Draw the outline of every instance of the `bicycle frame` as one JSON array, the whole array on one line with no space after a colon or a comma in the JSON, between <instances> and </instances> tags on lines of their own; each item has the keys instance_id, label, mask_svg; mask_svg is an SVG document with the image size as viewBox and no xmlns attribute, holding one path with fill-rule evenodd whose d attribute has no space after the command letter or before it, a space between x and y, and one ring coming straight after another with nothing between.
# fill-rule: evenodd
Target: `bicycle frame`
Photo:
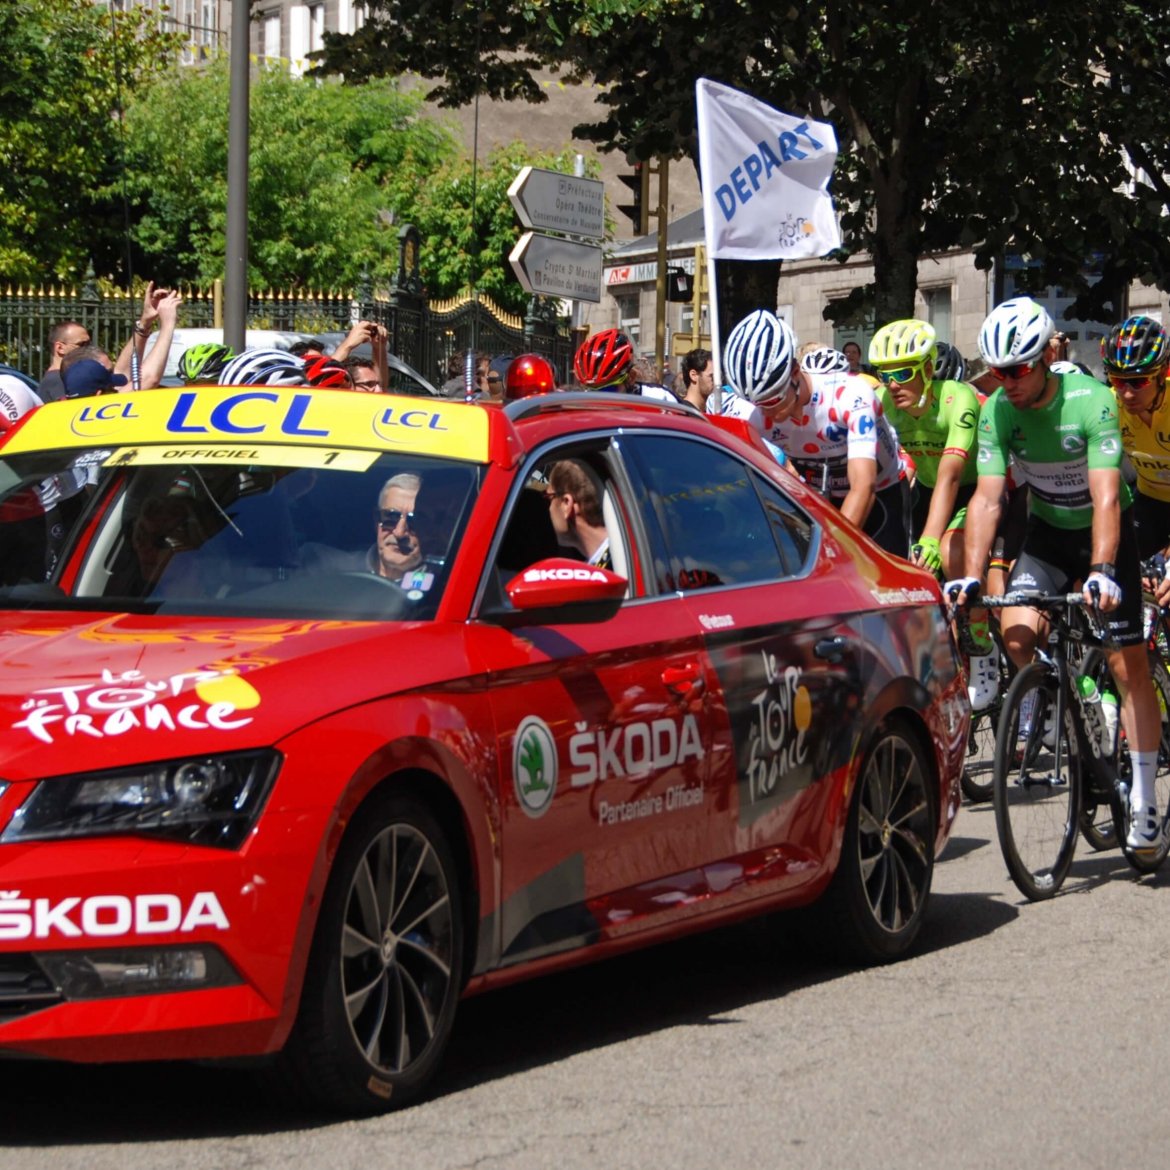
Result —
<instances>
[{"instance_id":1,"label":"bicycle frame","mask_svg":"<svg viewBox=\"0 0 1170 1170\"><path fill-rule=\"evenodd\" d=\"M1056 693L1055 728L1063 728L1070 695L1080 719L1075 720L1078 763L1088 763L1089 778L1081 767L1074 771L1084 795L1093 796L1097 802L1119 798L1119 773L1114 763L1103 754L1100 735L1089 735L1087 729L1097 723L1099 716L1073 684L1073 670L1083 662L1088 650L1095 648L1105 651L1110 648L1099 621L1086 604L1082 592L1063 594L1035 594L1015 593L981 599L979 604L991 608L1025 606L1043 611L1049 618L1045 649L1038 649L1039 660L1048 664L1056 673ZM1059 774L1065 749L1065 736L1056 734L1054 751L1055 771Z\"/></svg>"}]
</instances>

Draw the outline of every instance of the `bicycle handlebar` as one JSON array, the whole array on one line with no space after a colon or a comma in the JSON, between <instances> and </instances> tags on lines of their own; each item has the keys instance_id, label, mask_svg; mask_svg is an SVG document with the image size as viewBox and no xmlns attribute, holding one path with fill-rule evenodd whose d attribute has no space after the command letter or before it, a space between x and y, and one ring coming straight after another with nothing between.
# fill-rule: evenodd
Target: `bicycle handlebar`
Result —
<instances>
[{"instance_id":1,"label":"bicycle handlebar","mask_svg":"<svg viewBox=\"0 0 1170 1170\"><path fill-rule=\"evenodd\" d=\"M1085 607L1087 603L1082 592L1054 594L1047 594L1022 591L1014 591L1007 594L996 596L981 596L972 603L973 607L1001 608L1015 606L1027 606L1035 608L1052 608L1063 606Z\"/></svg>"}]
</instances>

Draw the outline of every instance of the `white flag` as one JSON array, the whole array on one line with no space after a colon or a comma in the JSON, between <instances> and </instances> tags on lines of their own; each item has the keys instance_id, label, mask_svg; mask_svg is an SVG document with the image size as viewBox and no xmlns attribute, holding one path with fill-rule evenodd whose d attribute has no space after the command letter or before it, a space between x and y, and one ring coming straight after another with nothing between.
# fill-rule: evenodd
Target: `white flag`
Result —
<instances>
[{"instance_id":1,"label":"white flag","mask_svg":"<svg viewBox=\"0 0 1170 1170\"><path fill-rule=\"evenodd\" d=\"M710 256L725 259L798 259L822 256L840 246L840 233L828 188L838 149L832 125L787 115L740 91L704 78L696 82L697 117L706 242Z\"/></svg>"}]
</instances>

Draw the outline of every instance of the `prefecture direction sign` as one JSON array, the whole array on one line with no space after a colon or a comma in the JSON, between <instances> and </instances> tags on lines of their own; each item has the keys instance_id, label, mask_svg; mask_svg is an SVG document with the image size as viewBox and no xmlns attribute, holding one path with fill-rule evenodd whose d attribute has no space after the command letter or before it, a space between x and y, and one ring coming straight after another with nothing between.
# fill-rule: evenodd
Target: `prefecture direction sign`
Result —
<instances>
[{"instance_id":1,"label":"prefecture direction sign","mask_svg":"<svg viewBox=\"0 0 1170 1170\"><path fill-rule=\"evenodd\" d=\"M603 182L525 165L508 190L509 198L524 227L532 229L554 231L602 240L605 234L604 215L605 207Z\"/></svg>"},{"instance_id":2,"label":"prefecture direction sign","mask_svg":"<svg viewBox=\"0 0 1170 1170\"><path fill-rule=\"evenodd\" d=\"M530 231L524 233L509 257L512 267L524 287L531 293L600 303L602 292L603 251L600 247L560 238L541 235Z\"/></svg>"}]
</instances>

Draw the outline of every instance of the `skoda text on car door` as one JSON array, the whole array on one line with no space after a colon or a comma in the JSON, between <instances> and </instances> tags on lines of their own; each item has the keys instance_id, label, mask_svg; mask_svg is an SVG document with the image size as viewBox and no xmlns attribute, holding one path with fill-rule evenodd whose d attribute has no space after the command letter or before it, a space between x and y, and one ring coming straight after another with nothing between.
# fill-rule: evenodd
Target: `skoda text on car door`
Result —
<instances>
[{"instance_id":1,"label":"skoda text on car door","mask_svg":"<svg viewBox=\"0 0 1170 1170\"><path fill-rule=\"evenodd\" d=\"M498 728L502 807L507 841L503 853L504 896L501 912L502 949L506 962L659 925L664 916L697 892L694 869L706 862L711 706L700 640L682 600L674 596L627 601L613 618L601 624L539 627L493 636L490 694ZM617 505L617 484L604 451L575 445L543 451L513 499L513 513L522 524L535 491L547 513L542 471L559 459L592 459L604 477L611 548L622 548L623 569L633 568L624 518L630 513Z\"/></svg>"}]
</instances>

